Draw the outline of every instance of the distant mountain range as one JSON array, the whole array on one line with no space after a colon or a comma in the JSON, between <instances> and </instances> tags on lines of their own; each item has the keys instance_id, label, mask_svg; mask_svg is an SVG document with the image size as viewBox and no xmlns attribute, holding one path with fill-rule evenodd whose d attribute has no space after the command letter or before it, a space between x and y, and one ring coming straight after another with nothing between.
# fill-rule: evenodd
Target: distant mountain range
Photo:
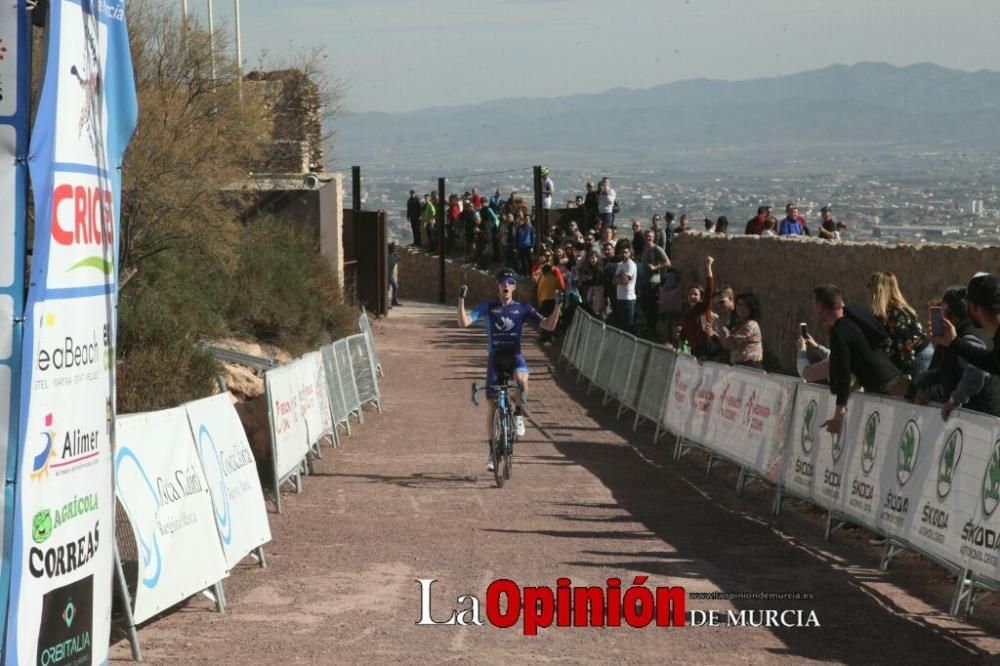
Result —
<instances>
[{"instance_id":1,"label":"distant mountain range","mask_svg":"<svg viewBox=\"0 0 1000 666\"><path fill-rule=\"evenodd\" d=\"M337 119L333 156L340 162L408 166L490 165L574 161L610 163L645 161L664 162L673 154L721 151L749 151L762 146L809 149L837 145L838 150L895 145L990 149L1000 147L1000 72L984 70L968 73L926 63L904 67L875 63L862 63L851 66L839 65L787 76L734 82L700 79L677 82L641 90L618 88L599 93L546 99L515 98L396 114L372 113L345 114Z\"/></svg>"}]
</instances>

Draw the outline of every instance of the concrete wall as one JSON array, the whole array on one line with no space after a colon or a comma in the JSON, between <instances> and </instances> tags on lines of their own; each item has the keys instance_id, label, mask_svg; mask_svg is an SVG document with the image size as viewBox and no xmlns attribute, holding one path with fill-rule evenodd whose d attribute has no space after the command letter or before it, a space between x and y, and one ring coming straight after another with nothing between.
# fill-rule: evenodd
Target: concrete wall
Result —
<instances>
[{"instance_id":1,"label":"concrete wall","mask_svg":"<svg viewBox=\"0 0 1000 666\"><path fill-rule=\"evenodd\" d=\"M401 261L399 267L400 301L414 300L439 303L439 258L414 249L400 247ZM478 270L446 258L446 292L447 304L456 304L458 285L463 284L469 285L469 294L466 300L470 307L484 300L495 300L497 296L496 284L493 273ZM520 284L515 299L531 302L532 296L528 283Z\"/></svg>"},{"instance_id":2,"label":"concrete wall","mask_svg":"<svg viewBox=\"0 0 1000 666\"><path fill-rule=\"evenodd\" d=\"M343 225L344 192L343 187L343 174L339 172L322 174L321 181L325 184L318 190L320 221L319 233L320 249L321 253L329 259L332 268L342 289L345 281L344 270Z\"/></svg>"},{"instance_id":3,"label":"concrete wall","mask_svg":"<svg viewBox=\"0 0 1000 666\"><path fill-rule=\"evenodd\" d=\"M926 244L916 245L893 245L846 242L832 243L814 239L759 238L755 236L712 235L695 232L676 238L673 247L673 263L682 273L685 283L703 282L703 258L712 255L717 284L732 283L737 292L750 291L758 295L763 311L761 323L768 368L794 372L798 322L807 322L814 337L822 344L828 339L828 332L822 329L812 310L812 287L822 283L834 283L843 290L848 303L866 304L867 300L866 284L868 276L874 271L888 271L896 274L905 297L924 319L926 302L941 295L945 288L953 284L966 284L975 272L1000 270L1000 247Z\"/></svg>"}]
</instances>

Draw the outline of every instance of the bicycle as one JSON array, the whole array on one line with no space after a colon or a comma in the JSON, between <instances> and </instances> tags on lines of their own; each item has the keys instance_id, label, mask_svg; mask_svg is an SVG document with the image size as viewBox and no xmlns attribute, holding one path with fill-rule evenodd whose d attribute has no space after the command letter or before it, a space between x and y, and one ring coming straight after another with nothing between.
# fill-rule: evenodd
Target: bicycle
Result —
<instances>
[{"instance_id":1,"label":"bicycle","mask_svg":"<svg viewBox=\"0 0 1000 666\"><path fill-rule=\"evenodd\" d=\"M516 430L513 423L513 416L510 404L512 400L508 393L516 387L510 385L511 372L499 371L497 386L480 387L473 382L471 400L474 406L478 406L478 392L483 391L494 392L497 396L493 412L490 445L494 477L498 488L502 488L511 475L513 446L517 438ZM522 391L521 396L522 402L524 398Z\"/></svg>"}]
</instances>

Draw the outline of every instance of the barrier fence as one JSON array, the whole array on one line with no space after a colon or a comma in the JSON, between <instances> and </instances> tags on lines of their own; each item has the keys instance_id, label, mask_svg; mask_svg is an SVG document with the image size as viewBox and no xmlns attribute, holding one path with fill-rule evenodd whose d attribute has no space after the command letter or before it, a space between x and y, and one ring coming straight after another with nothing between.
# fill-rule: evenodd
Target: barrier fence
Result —
<instances>
[{"instance_id":1,"label":"barrier fence","mask_svg":"<svg viewBox=\"0 0 1000 666\"><path fill-rule=\"evenodd\" d=\"M262 567L267 565L262 547L272 539L257 462L228 392L161 411L116 417L115 493L123 514L115 540L115 582L134 659L142 659L136 626L199 592L207 595L221 613L226 608L223 581L238 563L250 555ZM360 332L265 373L274 485L269 491L280 514L282 486L292 480L298 493L303 491L303 475L309 471L310 458L321 456L320 442L328 436L336 446L340 427L348 431L352 414L361 420L363 405L371 402L381 409L373 337L366 313L362 312L359 322ZM84 497L77 514L97 509ZM122 552L133 555L137 561L123 565Z\"/></svg>"},{"instance_id":2,"label":"barrier fence","mask_svg":"<svg viewBox=\"0 0 1000 666\"><path fill-rule=\"evenodd\" d=\"M577 371L577 377L619 401L618 418L627 411L635 412L634 430L642 418L655 423L654 442L667 430L676 437L674 459L679 459L687 449L698 448L708 453L708 473L717 458L739 466L738 493L749 477L757 477L775 486L773 512L779 515L784 495L804 499L827 511L826 538L839 522L856 523L886 538L881 564L884 571L901 548L918 552L953 572L958 578L950 610L956 616L964 604L968 616L982 594L1000 589L1000 419L961 409L944 422L939 409L881 396L852 394L844 428L839 436L829 435L821 425L834 414L835 401L828 388L752 369L706 362L627 335L578 309L560 351L560 359Z\"/></svg>"}]
</instances>

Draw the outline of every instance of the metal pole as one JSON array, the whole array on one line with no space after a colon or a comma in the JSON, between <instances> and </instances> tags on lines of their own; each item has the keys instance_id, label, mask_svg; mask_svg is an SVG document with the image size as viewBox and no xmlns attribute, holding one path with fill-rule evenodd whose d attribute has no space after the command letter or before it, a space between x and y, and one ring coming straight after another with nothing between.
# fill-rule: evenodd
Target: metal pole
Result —
<instances>
[{"instance_id":1,"label":"metal pole","mask_svg":"<svg viewBox=\"0 0 1000 666\"><path fill-rule=\"evenodd\" d=\"M208 16L210 44L211 73L213 85L217 79L216 70L216 64L214 46L214 19L213 0L207 0L208 8Z\"/></svg>"},{"instance_id":2,"label":"metal pole","mask_svg":"<svg viewBox=\"0 0 1000 666\"><path fill-rule=\"evenodd\" d=\"M543 229L543 213L542 205L543 201L542 192L542 185L541 166L533 166L534 201L536 222L535 239L535 251L539 253L542 234L547 232L547 229Z\"/></svg>"},{"instance_id":3,"label":"metal pole","mask_svg":"<svg viewBox=\"0 0 1000 666\"><path fill-rule=\"evenodd\" d=\"M443 304L446 303L446 287L445 283L446 269L446 262L445 258L446 252L445 215L445 198L446 178L438 178L438 195L437 218L436 224L438 233L439 257L439 302Z\"/></svg>"},{"instance_id":4,"label":"metal pole","mask_svg":"<svg viewBox=\"0 0 1000 666\"><path fill-rule=\"evenodd\" d=\"M236 58L238 82L238 97L241 102L243 98L242 75L242 56L241 33L240 0L234 0L235 8L235 36Z\"/></svg>"}]
</instances>

